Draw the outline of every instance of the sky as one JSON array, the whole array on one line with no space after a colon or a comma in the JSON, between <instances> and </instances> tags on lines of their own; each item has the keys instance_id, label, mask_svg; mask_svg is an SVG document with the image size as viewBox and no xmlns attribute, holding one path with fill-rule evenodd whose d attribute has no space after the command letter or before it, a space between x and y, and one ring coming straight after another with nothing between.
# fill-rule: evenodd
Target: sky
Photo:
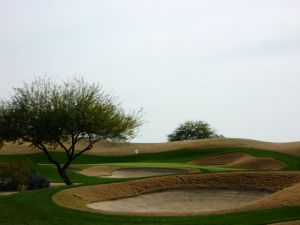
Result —
<instances>
[{"instance_id":1,"label":"sky","mask_svg":"<svg viewBox=\"0 0 300 225\"><path fill-rule=\"evenodd\" d=\"M125 110L129 111L143 109L143 125L133 142L165 142L168 135L181 123L187 120L204 120L225 137L258 139L268 141L283 142L300 140L300 0L212 0L208 1L194 0L113 0L106 1L93 0L53 0L49 1L31 0L0 0L0 98L9 98L14 87L19 87L24 82L31 82L34 77L46 75L56 81L69 79L75 76L83 77L86 81L99 83L107 93L115 96Z\"/></svg>"}]
</instances>

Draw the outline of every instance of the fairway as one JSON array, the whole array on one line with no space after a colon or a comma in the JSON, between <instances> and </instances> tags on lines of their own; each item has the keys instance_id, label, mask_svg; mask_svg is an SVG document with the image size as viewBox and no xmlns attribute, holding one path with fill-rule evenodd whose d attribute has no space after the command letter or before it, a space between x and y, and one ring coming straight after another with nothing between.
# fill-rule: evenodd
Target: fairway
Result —
<instances>
[{"instance_id":1,"label":"fairway","mask_svg":"<svg viewBox=\"0 0 300 225\"><path fill-rule=\"evenodd\" d=\"M52 201L53 196L60 196L61 191L74 190L67 187L53 187L43 190L38 190L7 196L0 196L0 204L5 204L6 206L0 219L1 224L11 225L18 224L22 221L27 221L34 225L54 224L73 225L75 221L83 225L118 224L198 224L217 225L240 224L241 219L245 225L262 224L290 220L300 219L300 209L296 203L291 205L278 204L271 207L257 209L257 206L247 209L248 204L269 195L294 184L296 178L292 178L291 183L287 180L289 176L297 176L300 166L300 159L296 156L264 150L243 148L219 148L215 149L181 149L169 151L120 156L98 155L84 155L76 160L68 173L73 182L82 184L78 187L91 187L107 183L119 185L128 182L139 181L144 182L142 177L156 176L148 179L161 179L160 184L164 184L159 191L150 189L144 192L136 192L130 198L120 195L120 199L111 202L108 197L106 202L97 197L93 197L94 189L87 191L91 199L84 205L83 212L75 208L70 209L66 202L57 204ZM234 183L238 185L243 185L241 178L237 178L238 182L229 180L242 173L251 173L254 180L245 181L245 186L254 182L267 169L255 168L239 168L232 164L232 160L236 155L245 157L258 161L267 159L282 163L282 167L275 170L283 172L276 172L272 169L267 172L261 184L265 183L269 180L275 180L284 181L284 187L281 183L273 184L269 187L261 187L255 190L240 189L240 186L230 186ZM21 155L4 155L0 156L0 161L13 161L20 158L30 158L35 164L35 169L48 178L52 182L62 182L55 169L41 153ZM169 190L166 181L170 178L196 176L207 176L205 185L201 186L200 178L188 179L181 184L171 183L175 189ZM7 219L16 208L22 206L23 210L20 215L10 218L8 224ZM66 156L61 152L53 152L54 157L62 162ZM56 217L46 222L41 219L55 212ZM202 188L182 185L193 181ZM109 189L115 197L123 192L113 194L115 190L125 189L118 187ZM225 212L218 214L202 215L216 210ZM151 181L144 187L160 187ZM78 194L75 187L75 195L85 198L85 191ZM179 207L180 202L186 211L175 212ZM160 205L159 211L164 213L156 213L154 205ZM99 197L103 197L110 192L99 192ZM221 179L218 174L224 174L227 178ZM30 216L33 208L36 213L34 217ZM282 178L272 178L273 174ZM135 213L143 215L128 216ZM87 207L95 211L88 212ZM207 182L215 181L208 186ZM202 200L203 205L197 203ZM204 202L211 202L210 206ZM181 216L174 218L174 214ZM170 202L169 206L163 203ZM66 198L72 200L72 196ZM193 203L199 206L194 207ZM108 215L112 213L118 215ZM60 223L56 218L60 218Z\"/></svg>"}]
</instances>

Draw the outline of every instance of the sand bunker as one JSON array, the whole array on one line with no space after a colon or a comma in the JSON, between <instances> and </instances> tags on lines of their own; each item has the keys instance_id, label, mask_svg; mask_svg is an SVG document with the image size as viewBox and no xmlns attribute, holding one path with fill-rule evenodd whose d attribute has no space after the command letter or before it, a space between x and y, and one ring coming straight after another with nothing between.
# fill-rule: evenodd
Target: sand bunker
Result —
<instances>
[{"instance_id":1,"label":"sand bunker","mask_svg":"<svg viewBox=\"0 0 300 225\"><path fill-rule=\"evenodd\" d=\"M102 211L107 213L126 214L172 215L173 214L179 215L198 214L228 209L238 208L246 205L250 202L263 197L269 194L269 192L261 191L234 190L218 189L177 189L175 190L166 190L161 192L146 194L134 197L109 201L105 201L93 203L86 205L90 208Z\"/></svg>"},{"instance_id":2,"label":"sand bunker","mask_svg":"<svg viewBox=\"0 0 300 225\"><path fill-rule=\"evenodd\" d=\"M128 178L143 177L156 176L163 175L176 174L180 174L187 173L187 171L182 169L166 168L144 168L138 167L140 168L119 168L113 171L111 175L112 176L107 176L105 177L118 178Z\"/></svg>"},{"instance_id":3,"label":"sand bunker","mask_svg":"<svg viewBox=\"0 0 300 225\"><path fill-rule=\"evenodd\" d=\"M171 190L175 191L189 189L194 196L195 189L211 189L211 193L216 193L215 189L226 191L235 191L239 193L251 192L264 193L268 192L273 194L257 199L243 200L245 202L253 204L253 208L268 208L269 206L262 204L254 204L262 199L266 199L270 196L275 196L276 192L292 187L300 182L300 172L285 172L250 172L228 173L200 174L191 174L156 177L100 185L84 186L62 190L56 193L53 197L54 202L61 206L76 209L87 211L98 211L89 207L91 203L109 201L123 199L144 198L149 194L158 192L163 193L167 190ZM178 212L168 212L171 214L193 214L206 213L200 211L195 213L191 212L187 213L184 210L185 207L178 207L184 211ZM284 201L284 206L295 204L300 205L300 200L298 197L294 202ZM225 211L229 211L232 207L231 205L226 205L226 210L213 209L215 213L220 213ZM245 206L239 205L237 210L250 210ZM224 200L225 197L219 197L225 201L221 204L230 204L230 200ZM176 202L183 202L185 199L180 199ZM157 207L161 203L152 203ZM205 210L211 210L206 208ZM276 204L271 202L271 204ZM196 205L201 203L196 203Z\"/></svg>"},{"instance_id":4,"label":"sand bunker","mask_svg":"<svg viewBox=\"0 0 300 225\"><path fill-rule=\"evenodd\" d=\"M107 166L93 166L91 167L90 167L83 169L79 171L76 171L79 173L88 176L94 176L98 177L105 176L110 176L115 169L116 169L115 167Z\"/></svg>"},{"instance_id":5,"label":"sand bunker","mask_svg":"<svg viewBox=\"0 0 300 225\"><path fill-rule=\"evenodd\" d=\"M281 169L286 166L286 164L278 160L272 159L273 158L261 157L255 157L243 152L232 152L230 153L226 153L211 157L190 161L190 163L194 164L203 165L228 165L233 167L246 169L265 170L276 170Z\"/></svg>"},{"instance_id":6,"label":"sand bunker","mask_svg":"<svg viewBox=\"0 0 300 225\"><path fill-rule=\"evenodd\" d=\"M122 168L106 166L94 166L79 171L79 173L83 174L83 175L100 177L113 178L130 178L143 177L156 176L163 175L178 174L182 174L190 172L187 170L171 168L164 168L134 167ZM196 171L191 171L191 172L195 172Z\"/></svg>"}]
</instances>

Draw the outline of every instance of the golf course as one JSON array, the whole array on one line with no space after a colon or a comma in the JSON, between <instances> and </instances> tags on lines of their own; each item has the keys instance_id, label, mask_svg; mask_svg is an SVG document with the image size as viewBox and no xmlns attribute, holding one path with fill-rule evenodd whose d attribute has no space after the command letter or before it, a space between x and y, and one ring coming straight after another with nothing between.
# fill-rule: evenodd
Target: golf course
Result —
<instances>
[{"instance_id":1,"label":"golf course","mask_svg":"<svg viewBox=\"0 0 300 225\"><path fill-rule=\"evenodd\" d=\"M188 224L219 225L250 224L296 224L300 217L300 142L286 143L272 143L243 139L206 139L200 140L183 141L155 144L103 143L97 143L93 150L74 160L67 173L74 184L70 186L65 186L56 169L47 159L44 153L27 145L16 145L6 142L0 152L0 162L9 162L26 158L32 161L37 172L46 178L52 184L48 188L17 193L1 193L0 200L1 209L0 224L7 225L72 225L79 224L83 225L104 224ZM66 156L64 152L58 149L51 153L57 161L64 162Z\"/></svg>"}]
</instances>

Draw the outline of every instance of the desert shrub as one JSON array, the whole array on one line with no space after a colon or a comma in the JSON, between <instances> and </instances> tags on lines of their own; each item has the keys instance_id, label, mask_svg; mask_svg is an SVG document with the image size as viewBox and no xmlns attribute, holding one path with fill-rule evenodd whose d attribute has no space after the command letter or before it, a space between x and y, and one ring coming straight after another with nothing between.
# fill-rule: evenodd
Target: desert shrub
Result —
<instances>
[{"instance_id":1,"label":"desert shrub","mask_svg":"<svg viewBox=\"0 0 300 225\"><path fill-rule=\"evenodd\" d=\"M0 190L5 191L13 191L11 190L23 191L29 189L34 189L38 188L47 187L49 186L49 184L45 178L43 178L39 175L34 172L33 171L33 165L31 160L29 159L24 159L14 162L0 163Z\"/></svg>"},{"instance_id":2,"label":"desert shrub","mask_svg":"<svg viewBox=\"0 0 300 225\"><path fill-rule=\"evenodd\" d=\"M47 179L43 177L39 174L37 172L33 172L29 178L28 181L28 188L26 189L30 190L44 188L49 187L49 183Z\"/></svg>"}]
</instances>

